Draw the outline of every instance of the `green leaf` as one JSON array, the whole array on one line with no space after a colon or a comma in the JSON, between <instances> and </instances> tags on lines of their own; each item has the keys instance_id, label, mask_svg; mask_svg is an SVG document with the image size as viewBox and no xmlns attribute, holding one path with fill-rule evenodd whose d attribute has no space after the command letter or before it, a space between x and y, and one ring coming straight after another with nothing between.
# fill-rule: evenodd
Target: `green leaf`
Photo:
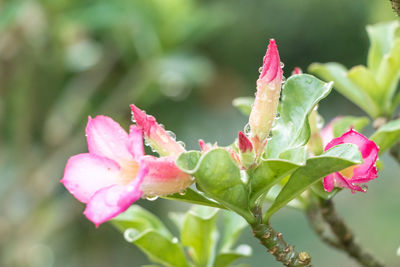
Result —
<instances>
[{"instance_id":1,"label":"green leaf","mask_svg":"<svg viewBox=\"0 0 400 267\"><path fill-rule=\"evenodd\" d=\"M149 258L152 261L163 264L164 266L173 267L190 267L185 256L182 246L178 243L154 230L149 229L143 232L138 231L133 229L127 229L124 233L125 239L139 247Z\"/></svg>"},{"instance_id":2,"label":"green leaf","mask_svg":"<svg viewBox=\"0 0 400 267\"><path fill-rule=\"evenodd\" d=\"M272 160L263 160L256 169L249 171L249 179L251 186L250 203L252 204L256 202L258 198L268 191L272 187L285 177L290 174L294 171L300 166L292 162L284 160Z\"/></svg>"},{"instance_id":3,"label":"green leaf","mask_svg":"<svg viewBox=\"0 0 400 267\"><path fill-rule=\"evenodd\" d=\"M190 188L188 188L184 191L185 192L172 194L164 197L162 198L173 200L181 201L189 203L194 204L212 207L225 209L225 208L214 201L209 199L206 197L201 193L194 190Z\"/></svg>"},{"instance_id":4,"label":"green leaf","mask_svg":"<svg viewBox=\"0 0 400 267\"><path fill-rule=\"evenodd\" d=\"M333 123L333 133L335 138L340 137L340 136L351 128L355 129L357 131L361 132L364 128L364 127L368 125L370 121L367 117L343 116L345 117L338 117Z\"/></svg>"},{"instance_id":5,"label":"green leaf","mask_svg":"<svg viewBox=\"0 0 400 267\"><path fill-rule=\"evenodd\" d=\"M280 107L280 119L276 121L276 125L272 131L272 137L269 141L266 147L268 158L281 158L279 155L283 152L292 149L296 149L306 144L310 136L310 127L308 123L308 115L319 101L328 95L331 90L332 83L325 83L318 79L310 75L304 74L303 74L290 77L283 86Z\"/></svg>"},{"instance_id":6,"label":"green leaf","mask_svg":"<svg viewBox=\"0 0 400 267\"><path fill-rule=\"evenodd\" d=\"M400 118L389 122L378 129L370 138L373 141L379 146L379 154L382 154L387 150L398 142L399 142L400 138Z\"/></svg>"},{"instance_id":7,"label":"green leaf","mask_svg":"<svg viewBox=\"0 0 400 267\"><path fill-rule=\"evenodd\" d=\"M178 158L177 162L177 166L186 172L194 176L197 183L207 196L215 200L221 205L238 213L243 216L248 220L253 220L252 216L248 208L248 196L247 187L241 179L241 175L240 170L237 165L233 160L229 152L222 148L215 148L202 155L196 166L192 169L186 168L188 166L182 166L183 157L187 157L186 153L181 154Z\"/></svg>"},{"instance_id":8,"label":"green leaf","mask_svg":"<svg viewBox=\"0 0 400 267\"><path fill-rule=\"evenodd\" d=\"M393 97L397 89L400 77L400 37L393 42L393 46L389 53L384 57L378 70L376 74L376 78L379 86L384 89L384 107L387 115L391 115L391 113L395 108L395 106L392 106Z\"/></svg>"},{"instance_id":9,"label":"green leaf","mask_svg":"<svg viewBox=\"0 0 400 267\"><path fill-rule=\"evenodd\" d=\"M216 221L218 209L199 206L195 206L187 212L181 233L182 245L190 247L189 254L196 264L196 266L210 266L213 261L217 239Z\"/></svg>"},{"instance_id":10,"label":"green leaf","mask_svg":"<svg viewBox=\"0 0 400 267\"><path fill-rule=\"evenodd\" d=\"M343 65L336 63L330 63L322 64L318 63L314 63L309 66L309 71L327 81L334 81L334 88L351 101L362 109L369 115L374 118L380 115L381 111L375 100L370 97L366 91L362 88L353 83L347 76L347 69Z\"/></svg>"},{"instance_id":11,"label":"green leaf","mask_svg":"<svg viewBox=\"0 0 400 267\"><path fill-rule=\"evenodd\" d=\"M229 252L237 241L245 227L248 226L247 222L241 217L235 213L233 212L228 211L224 211L223 216L224 214L224 227L223 229L224 231L222 239L220 252Z\"/></svg>"},{"instance_id":12,"label":"green leaf","mask_svg":"<svg viewBox=\"0 0 400 267\"><path fill-rule=\"evenodd\" d=\"M266 213L265 218L268 219L273 214L288 203L290 201L304 192L307 188L327 175L344 169L348 167L362 162L362 158L359 150L357 146L353 144L341 144L330 149L320 156L313 157L308 159L306 166L298 168L291 176L289 180Z\"/></svg>"},{"instance_id":13,"label":"green leaf","mask_svg":"<svg viewBox=\"0 0 400 267\"><path fill-rule=\"evenodd\" d=\"M395 31L400 25L398 21L391 21L393 22L378 23L380 24L370 25L366 27L369 39L370 39L370 47L368 53L368 67L374 74L378 70L385 55L388 54L391 49L393 42L395 38Z\"/></svg>"},{"instance_id":14,"label":"green leaf","mask_svg":"<svg viewBox=\"0 0 400 267\"><path fill-rule=\"evenodd\" d=\"M235 107L243 114L247 116L249 116L251 112L252 107L254 102L254 97L241 97L234 99L232 103L234 107Z\"/></svg>"},{"instance_id":15,"label":"green leaf","mask_svg":"<svg viewBox=\"0 0 400 267\"><path fill-rule=\"evenodd\" d=\"M162 222L155 216L146 210L137 205L133 205L123 213L112 219L111 222L116 228L122 232L128 229L132 228L140 232L147 231L145 230L151 229L156 231L168 238L172 238L172 235Z\"/></svg>"},{"instance_id":16,"label":"green leaf","mask_svg":"<svg viewBox=\"0 0 400 267\"><path fill-rule=\"evenodd\" d=\"M231 266L232 263L237 260L243 257L247 257L251 256L252 252L252 250L250 246L246 245L241 245L234 251L233 251L222 253L217 256L214 264L213 267L222 267Z\"/></svg>"},{"instance_id":17,"label":"green leaf","mask_svg":"<svg viewBox=\"0 0 400 267\"><path fill-rule=\"evenodd\" d=\"M373 73L368 69L365 66L359 65L353 67L348 71L347 76L350 81L358 87L363 89L363 90L379 107L384 104L383 99L385 93L383 88L380 87L377 82Z\"/></svg>"}]
</instances>

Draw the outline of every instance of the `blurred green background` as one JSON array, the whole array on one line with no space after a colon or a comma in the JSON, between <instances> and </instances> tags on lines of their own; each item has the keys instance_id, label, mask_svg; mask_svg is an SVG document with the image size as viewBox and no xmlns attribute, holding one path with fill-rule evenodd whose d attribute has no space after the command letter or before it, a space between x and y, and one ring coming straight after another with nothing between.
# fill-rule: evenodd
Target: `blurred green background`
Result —
<instances>
[{"instance_id":1,"label":"blurred green background","mask_svg":"<svg viewBox=\"0 0 400 267\"><path fill-rule=\"evenodd\" d=\"M97 229L81 213L85 207L73 198L59 183L67 159L74 154L87 151L84 130L88 115L104 114L113 117L126 128L130 122L129 104L134 103L152 114L191 149L197 149L198 138L224 145L231 143L247 120L230 105L235 97L255 94L255 83L269 37L276 39L287 76L296 65L305 70L311 62L338 61L349 67L360 63L365 64L368 41L364 27L368 24L396 19L388 0L341 0L331 1L309 0L115 0L53 0L27 1L9 0L0 3L0 266L140 266L149 262L137 248L130 244L108 223ZM392 266L400 266L400 257L395 255L400 243L399 167L388 157L383 157L385 168L378 179L372 182L367 194L355 194L345 191L336 197L338 209L351 225L361 242ZM303 214L285 208L276 215L272 222L276 229L283 232L289 242L311 253L315 266L357 266L353 261L322 244L310 229ZM320 106L321 113L328 120L338 115L362 115L361 111L334 91ZM251 266L280 266L252 237L248 228L240 241L252 245L254 256L242 262ZM168 212L188 209L187 205L164 200L138 202L159 216L169 225Z\"/></svg>"}]
</instances>

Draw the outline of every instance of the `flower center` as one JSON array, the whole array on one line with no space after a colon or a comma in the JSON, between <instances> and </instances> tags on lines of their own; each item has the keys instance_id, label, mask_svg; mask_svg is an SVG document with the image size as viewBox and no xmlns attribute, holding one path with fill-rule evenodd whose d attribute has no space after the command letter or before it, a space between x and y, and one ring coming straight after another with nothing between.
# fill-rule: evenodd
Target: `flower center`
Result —
<instances>
[{"instance_id":1,"label":"flower center","mask_svg":"<svg viewBox=\"0 0 400 267\"><path fill-rule=\"evenodd\" d=\"M139 163L135 161L131 160L132 161L126 161L122 164L121 165L120 184L124 185L128 184L135 179L138 173L139 169Z\"/></svg>"},{"instance_id":2,"label":"flower center","mask_svg":"<svg viewBox=\"0 0 400 267\"><path fill-rule=\"evenodd\" d=\"M347 179L351 179L352 178L354 174L354 169L358 166L356 165L349 167L339 172L342 175Z\"/></svg>"}]
</instances>

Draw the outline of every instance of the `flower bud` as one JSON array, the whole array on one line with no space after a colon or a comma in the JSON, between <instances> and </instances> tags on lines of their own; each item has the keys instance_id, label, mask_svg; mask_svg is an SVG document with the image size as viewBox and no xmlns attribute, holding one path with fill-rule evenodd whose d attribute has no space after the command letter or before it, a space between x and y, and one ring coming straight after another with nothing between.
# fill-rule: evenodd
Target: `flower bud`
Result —
<instances>
[{"instance_id":1,"label":"flower bud","mask_svg":"<svg viewBox=\"0 0 400 267\"><path fill-rule=\"evenodd\" d=\"M292 72L292 75L296 75L301 74L303 73L301 69L302 68L297 67L296 66Z\"/></svg>"},{"instance_id":2,"label":"flower bud","mask_svg":"<svg viewBox=\"0 0 400 267\"><path fill-rule=\"evenodd\" d=\"M257 91L255 101L250 115L249 122L251 132L250 136L255 150L259 155L264 147L268 136L273 124L277 110L280 95L283 71L282 71L280 59L276 44L274 39L271 39L265 56L264 55L262 71L257 82Z\"/></svg>"},{"instance_id":3,"label":"flower bud","mask_svg":"<svg viewBox=\"0 0 400 267\"><path fill-rule=\"evenodd\" d=\"M239 131L238 140L239 153L239 157L241 165L245 168L247 168L253 164L254 164L255 160L255 154L252 143L251 142L243 132Z\"/></svg>"}]
</instances>

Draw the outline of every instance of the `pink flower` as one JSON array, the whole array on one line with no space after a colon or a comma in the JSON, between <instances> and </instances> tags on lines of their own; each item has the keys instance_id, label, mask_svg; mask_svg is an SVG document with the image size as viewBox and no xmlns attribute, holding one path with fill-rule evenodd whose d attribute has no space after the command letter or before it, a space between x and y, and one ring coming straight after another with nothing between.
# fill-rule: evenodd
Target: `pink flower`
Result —
<instances>
[{"instance_id":1,"label":"pink flower","mask_svg":"<svg viewBox=\"0 0 400 267\"><path fill-rule=\"evenodd\" d=\"M255 100L249 119L249 123L251 131L250 135L254 148L257 153L260 153L264 147L266 142L265 142L272 127L277 110L280 95L283 71L282 71L280 59L276 44L274 39L271 39L266 53L263 60L263 66L258 80L257 81L257 91Z\"/></svg>"},{"instance_id":2,"label":"pink flower","mask_svg":"<svg viewBox=\"0 0 400 267\"><path fill-rule=\"evenodd\" d=\"M110 118L105 116L98 116L93 119L89 117L86 132L89 153L75 155L68 160L63 177L61 181L70 193L87 205L83 214L97 226L123 212L134 202L142 197L153 196L161 196L182 191L192 183L191 177L179 170L175 165L175 157L158 158L144 155L142 130L134 125L130 126L129 134Z\"/></svg>"},{"instance_id":3,"label":"pink flower","mask_svg":"<svg viewBox=\"0 0 400 267\"><path fill-rule=\"evenodd\" d=\"M331 192L335 186L343 188L346 187L354 191L358 191L365 192L368 187L364 184L378 177L377 174L376 162L379 149L375 143L359 133L351 129L338 138L333 139L333 126L332 122L320 132L325 146L325 151L337 145L345 143L351 143L357 145L359 148L363 159L363 163L358 165L352 166L341 171L329 175L324 178L323 184L326 191ZM326 142L330 139L332 140L328 143Z\"/></svg>"}]
</instances>

